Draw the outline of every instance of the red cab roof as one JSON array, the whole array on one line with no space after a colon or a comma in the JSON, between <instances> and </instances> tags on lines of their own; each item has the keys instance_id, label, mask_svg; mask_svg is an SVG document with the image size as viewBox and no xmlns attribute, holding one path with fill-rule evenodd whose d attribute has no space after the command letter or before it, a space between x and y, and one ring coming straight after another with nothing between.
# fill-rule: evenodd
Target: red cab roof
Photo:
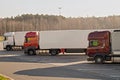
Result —
<instances>
[{"instance_id":1,"label":"red cab roof","mask_svg":"<svg viewBox=\"0 0 120 80\"><path fill-rule=\"evenodd\" d=\"M38 32L30 32L26 33L25 37L33 37L38 35Z\"/></svg>"},{"instance_id":2,"label":"red cab roof","mask_svg":"<svg viewBox=\"0 0 120 80\"><path fill-rule=\"evenodd\" d=\"M91 32L88 37L88 40L95 39L104 39L109 37L110 32L108 31L97 31L95 32Z\"/></svg>"}]
</instances>

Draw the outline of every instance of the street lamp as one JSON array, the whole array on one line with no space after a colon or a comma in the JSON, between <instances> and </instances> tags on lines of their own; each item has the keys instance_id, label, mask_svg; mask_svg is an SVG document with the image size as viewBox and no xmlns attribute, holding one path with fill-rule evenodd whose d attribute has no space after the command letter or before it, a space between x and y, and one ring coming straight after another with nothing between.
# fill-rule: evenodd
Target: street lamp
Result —
<instances>
[{"instance_id":1,"label":"street lamp","mask_svg":"<svg viewBox=\"0 0 120 80\"><path fill-rule=\"evenodd\" d=\"M59 11L59 16L61 16L61 11L62 7L58 7Z\"/></svg>"}]
</instances>

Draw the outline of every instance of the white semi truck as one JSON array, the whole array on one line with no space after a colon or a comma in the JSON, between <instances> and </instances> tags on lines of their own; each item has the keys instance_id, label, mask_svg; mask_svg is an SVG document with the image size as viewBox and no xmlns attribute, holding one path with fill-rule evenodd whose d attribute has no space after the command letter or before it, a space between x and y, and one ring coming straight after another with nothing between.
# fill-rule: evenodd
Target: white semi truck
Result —
<instances>
[{"instance_id":1,"label":"white semi truck","mask_svg":"<svg viewBox=\"0 0 120 80\"><path fill-rule=\"evenodd\" d=\"M8 32L4 34L5 40L3 42L3 48L7 50L8 51L12 50L19 47L19 48L23 48L24 41L24 37L27 32L28 31L25 31L21 32Z\"/></svg>"}]
</instances>

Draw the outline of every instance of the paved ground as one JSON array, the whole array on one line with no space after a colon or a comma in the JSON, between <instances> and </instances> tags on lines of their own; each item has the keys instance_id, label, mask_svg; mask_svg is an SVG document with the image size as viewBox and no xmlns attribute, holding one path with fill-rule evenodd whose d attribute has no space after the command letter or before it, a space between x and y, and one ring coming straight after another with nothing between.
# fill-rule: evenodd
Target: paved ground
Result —
<instances>
[{"instance_id":1,"label":"paved ground","mask_svg":"<svg viewBox=\"0 0 120 80\"><path fill-rule=\"evenodd\" d=\"M79 54L75 55L67 54L69 55L50 56L48 55L42 56L44 55L28 56L23 54L23 51L8 51L1 50L0 53L0 73L8 76L11 77L16 80L85 80L83 79L87 80L91 79L92 80L120 80L120 63L113 63L99 64L95 64L92 62L87 62L86 60L86 56L84 55Z\"/></svg>"},{"instance_id":2,"label":"paved ground","mask_svg":"<svg viewBox=\"0 0 120 80\"><path fill-rule=\"evenodd\" d=\"M23 51L12 51L8 52L4 51L0 51L0 73L3 74L4 74L13 78L16 80L47 80L45 79L54 80L80 80L89 79L94 80L92 79L109 80L120 80L120 64L118 63L113 63L99 64L95 64L92 62L87 62L86 60L86 56L80 55L68 55L50 56L43 56L39 55L35 56L27 56L23 54Z\"/></svg>"}]
</instances>

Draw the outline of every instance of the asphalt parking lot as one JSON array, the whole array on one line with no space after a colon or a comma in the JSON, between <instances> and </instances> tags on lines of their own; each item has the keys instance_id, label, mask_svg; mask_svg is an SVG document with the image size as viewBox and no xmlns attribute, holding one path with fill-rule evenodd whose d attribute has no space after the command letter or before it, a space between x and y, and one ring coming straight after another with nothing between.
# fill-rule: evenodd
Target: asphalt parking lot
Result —
<instances>
[{"instance_id":1,"label":"asphalt parking lot","mask_svg":"<svg viewBox=\"0 0 120 80\"><path fill-rule=\"evenodd\" d=\"M65 54L61 54L57 56L52 56L43 54L39 54L35 56L30 56L24 55L23 51L6 51L1 49L0 54L0 73L4 75L8 76L14 79L15 80L120 80L120 64L119 62L115 63L96 64L93 63L95 62L90 62L86 61L87 56L83 54Z\"/></svg>"}]
</instances>

